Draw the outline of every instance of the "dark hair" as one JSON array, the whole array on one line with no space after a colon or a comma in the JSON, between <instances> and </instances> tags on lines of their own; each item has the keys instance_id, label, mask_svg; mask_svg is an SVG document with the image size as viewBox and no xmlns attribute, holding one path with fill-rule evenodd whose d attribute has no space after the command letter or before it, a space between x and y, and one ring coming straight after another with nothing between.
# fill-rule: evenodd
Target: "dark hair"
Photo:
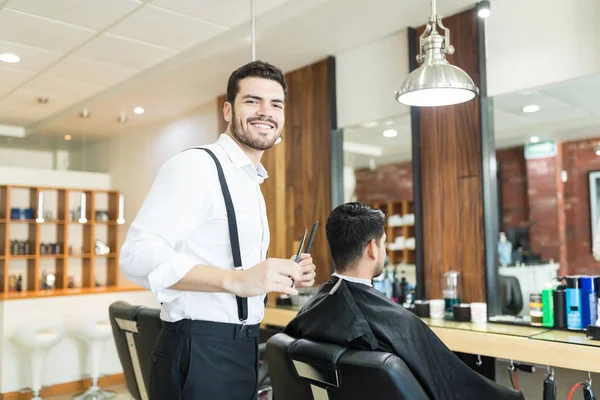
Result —
<instances>
[{"instance_id":1,"label":"dark hair","mask_svg":"<svg viewBox=\"0 0 600 400\"><path fill-rule=\"evenodd\" d=\"M284 93L284 101L287 96L287 86L283 72L278 68L268 63L261 61L253 61L242 66L233 72L230 76L228 81L226 97L226 101L232 104L239 91L239 82L245 78L254 77L269 79L277 82L282 86Z\"/></svg>"},{"instance_id":2,"label":"dark hair","mask_svg":"<svg viewBox=\"0 0 600 400\"><path fill-rule=\"evenodd\" d=\"M348 269L356 260L360 258L369 242L374 239L378 242L384 234L385 216L381 211L358 202L353 202L341 205L335 208L329 215L326 225L326 234L331 254L335 264L336 271L342 272Z\"/></svg>"}]
</instances>

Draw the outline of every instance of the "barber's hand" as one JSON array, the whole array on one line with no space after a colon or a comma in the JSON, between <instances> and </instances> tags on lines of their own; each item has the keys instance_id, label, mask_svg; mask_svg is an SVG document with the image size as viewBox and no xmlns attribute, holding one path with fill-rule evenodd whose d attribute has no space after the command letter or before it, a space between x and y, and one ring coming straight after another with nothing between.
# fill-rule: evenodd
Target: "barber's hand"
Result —
<instances>
[{"instance_id":1,"label":"barber's hand","mask_svg":"<svg viewBox=\"0 0 600 400\"><path fill-rule=\"evenodd\" d=\"M297 296L298 292L292 285L292 280L297 281L302 280L302 266L292 260L282 259L270 258L250 268L242 271L232 271L232 288L231 292L240 297L248 297L261 295L270 292L279 292Z\"/></svg>"},{"instance_id":2,"label":"barber's hand","mask_svg":"<svg viewBox=\"0 0 600 400\"><path fill-rule=\"evenodd\" d=\"M316 273L315 271L316 267L313 262L312 256L310 254L302 253L300 259L299 263L302 269L302 277L300 280L296 280L294 287L298 288L305 287L312 287L315 282ZM296 256L292 256L291 260L295 260Z\"/></svg>"}]
</instances>

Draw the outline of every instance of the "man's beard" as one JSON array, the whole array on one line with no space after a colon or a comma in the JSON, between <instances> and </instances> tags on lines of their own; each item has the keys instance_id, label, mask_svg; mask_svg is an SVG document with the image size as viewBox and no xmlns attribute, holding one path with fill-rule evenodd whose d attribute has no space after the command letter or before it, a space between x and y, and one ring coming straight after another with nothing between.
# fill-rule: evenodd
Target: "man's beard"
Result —
<instances>
[{"instance_id":1,"label":"man's beard","mask_svg":"<svg viewBox=\"0 0 600 400\"><path fill-rule=\"evenodd\" d=\"M260 137L255 137L242 127L241 121L238 120L234 109L232 107L232 120L231 133L237 140L246 146L255 150L264 151L272 148L280 135L277 135L272 139ZM267 118L254 118L247 121L248 125L252 122L259 121L269 122L274 125L273 129L278 130L278 125L274 120Z\"/></svg>"}]
</instances>

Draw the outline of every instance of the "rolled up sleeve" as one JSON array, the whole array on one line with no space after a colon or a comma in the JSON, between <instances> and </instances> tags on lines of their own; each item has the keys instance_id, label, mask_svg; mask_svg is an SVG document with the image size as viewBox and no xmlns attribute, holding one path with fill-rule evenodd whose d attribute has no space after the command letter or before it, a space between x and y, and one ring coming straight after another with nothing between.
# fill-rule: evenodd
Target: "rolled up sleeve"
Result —
<instances>
[{"instance_id":1,"label":"rolled up sleeve","mask_svg":"<svg viewBox=\"0 0 600 400\"><path fill-rule=\"evenodd\" d=\"M120 262L121 269L126 277L136 283L156 293L159 301L165 303L175 300L182 292L169 288L183 278L199 262L193 256L177 251L177 245L187 238L205 219L207 206L207 187L215 189L211 182L206 182L207 177L215 174L206 174L206 170L212 162L204 152L199 150L189 150L178 154L165 163L159 171L153 184L129 229L124 243L121 249Z\"/></svg>"}]
</instances>

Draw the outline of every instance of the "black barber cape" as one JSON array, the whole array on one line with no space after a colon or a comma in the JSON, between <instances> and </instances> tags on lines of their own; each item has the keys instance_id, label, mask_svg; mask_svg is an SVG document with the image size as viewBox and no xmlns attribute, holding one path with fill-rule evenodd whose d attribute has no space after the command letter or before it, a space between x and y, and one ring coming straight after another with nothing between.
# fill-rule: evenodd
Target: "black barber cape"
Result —
<instances>
[{"instance_id":1,"label":"black barber cape","mask_svg":"<svg viewBox=\"0 0 600 400\"><path fill-rule=\"evenodd\" d=\"M390 300L377 290L366 285L342 280L332 293L339 279L335 277L322 286L316 294L304 305L299 313L285 328L284 333L295 338L303 338L320 342L326 342L362 350L382 351L395 354L401 358L409 368L432 400L469 399L524 399L521 393L505 387L486 378L471 369L453 353L443 343L423 321L406 309Z\"/></svg>"}]
</instances>

